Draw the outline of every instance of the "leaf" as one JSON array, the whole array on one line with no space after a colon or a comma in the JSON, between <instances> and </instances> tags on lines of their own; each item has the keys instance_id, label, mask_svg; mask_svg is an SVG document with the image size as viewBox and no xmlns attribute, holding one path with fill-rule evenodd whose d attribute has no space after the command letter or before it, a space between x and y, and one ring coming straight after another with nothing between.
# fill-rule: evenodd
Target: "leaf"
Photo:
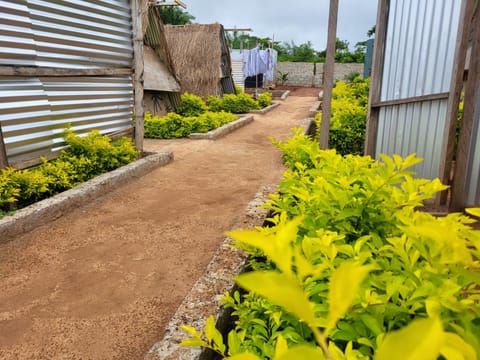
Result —
<instances>
[{"instance_id":1,"label":"leaf","mask_svg":"<svg viewBox=\"0 0 480 360\"><path fill-rule=\"evenodd\" d=\"M438 357L443 346L445 335L443 331L441 321L437 318L427 318L413 321L406 327L386 335L383 341L377 349L374 359L377 360L436 360Z\"/></svg>"},{"instance_id":2,"label":"leaf","mask_svg":"<svg viewBox=\"0 0 480 360\"><path fill-rule=\"evenodd\" d=\"M321 360L327 359L321 349L306 345L298 345L287 350L282 356L273 358L276 360L306 360L310 359Z\"/></svg>"},{"instance_id":3,"label":"leaf","mask_svg":"<svg viewBox=\"0 0 480 360\"><path fill-rule=\"evenodd\" d=\"M225 358L225 359L232 360L261 360L259 357L251 353L247 353L249 352L240 354Z\"/></svg>"},{"instance_id":4,"label":"leaf","mask_svg":"<svg viewBox=\"0 0 480 360\"><path fill-rule=\"evenodd\" d=\"M363 281L372 268L371 266L365 266L350 262L343 262L333 273L331 278L328 296L329 310L325 334L329 334L330 332L335 326L337 322L346 312L353 302L356 296L360 286Z\"/></svg>"},{"instance_id":5,"label":"leaf","mask_svg":"<svg viewBox=\"0 0 480 360\"><path fill-rule=\"evenodd\" d=\"M190 338L183 340L180 344L180 346L188 347L186 346L195 347L209 347L208 344L199 338Z\"/></svg>"},{"instance_id":6,"label":"leaf","mask_svg":"<svg viewBox=\"0 0 480 360\"><path fill-rule=\"evenodd\" d=\"M316 317L314 312L312 303L308 299L304 291L294 279L286 275L273 271L259 271L239 275L236 280L239 285L247 290L252 291L264 297L273 303L282 307L289 312L297 316L300 320L305 321L310 327L316 327Z\"/></svg>"},{"instance_id":7,"label":"leaf","mask_svg":"<svg viewBox=\"0 0 480 360\"><path fill-rule=\"evenodd\" d=\"M275 349L275 355L274 359L281 356L288 351L288 347L287 342L283 336L281 335L279 335L277 339L277 341Z\"/></svg>"},{"instance_id":8,"label":"leaf","mask_svg":"<svg viewBox=\"0 0 480 360\"><path fill-rule=\"evenodd\" d=\"M449 360L476 360L477 358L476 352L474 348L463 340L459 335L448 332L444 332L444 343L441 348L440 352L442 356Z\"/></svg>"},{"instance_id":9,"label":"leaf","mask_svg":"<svg viewBox=\"0 0 480 360\"><path fill-rule=\"evenodd\" d=\"M480 208L466 208L465 210L468 214L476 217L480 217Z\"/></svg>"},{"instance_id":10,"label":"leaf","mask_svg":"<svg viewBox=\"0 0 480 360\"><path fill-rule=\"evenodd\" d=\"M301 218L295 218L297 219L283 223L277 225L275 234L267 235L261 233L255 230L247 230L231 232L227 233L232 239L259 249L272 261L276 264L281 271L289 275L292 271L292 248L291 244L296 238L299 223L301 222Z\"/></svg>"},{"instance_id":11,"label":"leaf","mask_svg":"<svg viewBox=\"0 0 480 360\"><path fill-rule=\"evenodd\" d=\"M187 325L183 325L182 324L181 329L194 336L200 337L201 335L201 333L197 332L197 331L194 327Z\"/></svg>"},{"instance_id":12,"label":"leaf","mask_svg":"<svg viewBox=\"0 0 480 360\"><path fill-rule=\"evenodd\" d=\"M231 330L228 334L228 349L229 355L233 355L239 353L240 351L241 341L236 331L235 330Z\"/></svg>"},{"instance_id":13,"label":"leaf","mask_svg":"<svg viewBox=\"0 0 480 360\"><path fill-rule=\"evenodd\" d=\"M223 354L225 351L226 347L223 343L223 339L222 335L218 329L217 328L216 330L214 317L215 316L211 315L207 318L205 326L205 334L209 343L213 345L214 348L218 350Z\"/></svg>"}]
</instances>

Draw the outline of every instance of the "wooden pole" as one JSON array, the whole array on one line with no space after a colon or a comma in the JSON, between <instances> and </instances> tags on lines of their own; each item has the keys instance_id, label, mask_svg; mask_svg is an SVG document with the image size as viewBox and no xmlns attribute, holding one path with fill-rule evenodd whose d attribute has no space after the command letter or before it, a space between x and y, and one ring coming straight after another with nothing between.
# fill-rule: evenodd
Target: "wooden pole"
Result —
<instances>
[{"instance_id":1,"label":"wooden pole","mask_svg":"<svg viewBox=\"0 0 480 360\"><path fill-rule=\"evenodd\" d=\"M380 102L382 76L383 72L383 66L385 54L385 47L389 14L390 0L379 0L377 11L377 16L376 27L372 65L371 78L367 119L365 146L364 153L373 157L375 156L378 127L378 122L379 108L372 105Z\"/></svg>"},{"instance_id":2,"label":"wooden pole","mask_svg":"<svg viewBox=\"0 0 480 360\"><path fill-rule=\"evenodd\" d=\"M327 46L324 76L324 86L322 106L322 119L320 131L320 149L328 149L328 145L331 110L331 102L334 78L334 61L336 42L337 21L339 0L330 0L328 27L328 33Z\"/></svg>"},{"instance_id":3,"label":"wooden pole","mask_svg":"<svg viewBox=\"0 0 480 360\"><path fill-rule=\"evenodd\" d=\"M466 204L466 189L468 178L468 164L472 149L472 135L475 120L480 121L480 110L478 107L480 96L480 6L477 1L477 8L467 9L466 15L473 14L473 18L470 28L473 32L471 47L470 62L468 72L468 78L465 87L465 91L463 117L456 155L456 164L453 184L452 189L452 196L450 206L450 211L462 211L467 206L478 206L478 204ZM468 39L470 32L468 31L463 35ZM475 2L471 0L470 3Z\"/></svg>"},{"instance_id":4,"label":"wooden pole","mask_svg":"<svg viewBox=\"0 0 480 360\"><path fill-rule=\"evenodd\" d=\"M8 160L6 152L5 144L3 138L2 130L1 127L1 123L0 125L0 169L7 167L9 164L8 165Z\"/></svg>"},{"instance_id":5,"label":"wooden pole","mask_svg":"<svg viewBox=\"0 0 480 360\"><path fill-rule=\"evenodd\" d=\"M132 21L133 41L133 50L134 54L133 65L134 102L135 137L135 144L138 151L143 151L144 131L144 108L143 104L144 92L144 78L144 53L143 28L142 24L143 18L142 0L131 0Z\"/></svg>"}]
</instances>

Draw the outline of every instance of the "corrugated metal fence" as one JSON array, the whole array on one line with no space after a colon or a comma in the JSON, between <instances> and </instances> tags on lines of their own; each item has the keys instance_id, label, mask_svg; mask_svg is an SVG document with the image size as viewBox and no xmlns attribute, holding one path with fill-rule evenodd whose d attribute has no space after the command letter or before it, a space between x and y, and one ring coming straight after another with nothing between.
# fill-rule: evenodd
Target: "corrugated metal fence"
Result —
<instances>
[{"instance_id":1,"label":"corrugated metal fence","mask_svg":"<svg viewBox=\"0 0 480 360\"><path fill-rule=\"evenodd\" d=\"M387 29L380 94L380 101L374 105L379 108L375 155L377 158L380 153L407 155L414 152L425 160L414 169L419 177L433 178L442 177L441 168L444 140L447 135L447 107L453 68L461 7L461 1L453 0L427 0L423 1L411 0L391 0L390 4Z\"/></svg>"},{"instance_id":2,"label":"corrugated metal fence","mask_svg":"<svg viewBox=\"0 0 480 360\"><path fill-rule=\"evenodd\" d=\"M63 146L63 131L69 125L78 133L85 133L98 128L103 133L132 130L133 98L133 89L131 76L132 46L130 6L128 0L60 1L36 0L22 0L8 1L0 0L0 80L0 125L9 166L23 167L32 164L41 156L51 157L54 152ZM7 76L10 72L15 76Z\"/></svg>"}]
</instances>

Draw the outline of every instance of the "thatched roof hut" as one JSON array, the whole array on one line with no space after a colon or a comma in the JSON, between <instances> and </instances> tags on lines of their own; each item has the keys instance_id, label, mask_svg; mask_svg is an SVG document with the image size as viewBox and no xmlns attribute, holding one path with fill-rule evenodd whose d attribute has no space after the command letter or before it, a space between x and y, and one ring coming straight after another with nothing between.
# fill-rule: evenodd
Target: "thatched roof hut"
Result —
<instances>
[{"instance_id":1,"label":"thatched roof hut","mask_svg":"<svg viewBox=\"0 0 480 360\"><path fill-rule=\"evenodd\" d=\"M180 83L183 92L188 92L201 96L205 98L209 95L221 95L225 93L235 93L232 75L230 57L224 30L221 24L216 23L207 25L197 24L177 26L165 25L165 33L176 76Z\"/></svg>"}]
</instances>

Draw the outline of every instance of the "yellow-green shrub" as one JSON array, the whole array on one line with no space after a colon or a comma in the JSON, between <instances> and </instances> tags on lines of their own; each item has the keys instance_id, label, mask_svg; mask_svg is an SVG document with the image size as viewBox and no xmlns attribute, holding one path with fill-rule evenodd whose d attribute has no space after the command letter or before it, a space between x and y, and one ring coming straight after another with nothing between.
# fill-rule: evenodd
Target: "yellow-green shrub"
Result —
<instances>
[{"instance_id":1,"label":"yellow-green shrub","mask_svg":"<svg viewBox=\"0 0 480 360\"><path fill-rule=\"evenodd\" d=\"M260 106L256 100L250 95L245 93L238 94L224 94L221 99L216 97L210 96L207 100L207 104L211 111L222 111L229 112L237 114L246 113L251 110L260 108Z\"/></svg>"},{"instance_id":2,"label":"yellow-green shrub","mask_svg":"<svg viewBox=\"0 0 480 360\"><path fill-rule=\"evenodd\" d=\"M150 113L145 113L145 137L150 138L165 139L185 137L192 133L204 133L217 128L238 118L236 115L222 111L216 112L208 111L197 116L183 117L175 113L170 113L165 116L159 117L158 116L152 117Z\"/></svg>"},{"instance_id":3,"label":"yellow-green shrub","mask_svg":"<svg viewBox=\"0 0 480 360\"><path fill-rule=\"evenodd\" d=\"M268 92L262 92L257 98L257 100L261 108L262 108L266 107L270 105L272 101L272 93Z\"/></svg>"},{"instance_id":4,"label":"yellow-green shrub","mask_svg":"<svg viewBox=\"0 0 480 360\"><path fill-rule=\"evenodd\" d=\"M196 116L200 115L204 113L208 110L207 106L201 97L196 95L186 92L181 95L181 102L180 106L176 108L176 113L185 117Z\"/></svg>"},{"instance_id":5,"label":"yellow-green shrub","mask_svg":"<svg viewBox=\"0 0 480 360\"><path fill-rule=\"evenodd\" d=\"M11 168L2 169L0 173L0 217L6 212L26 206L37 201L73 187L77 184L136 160L138 153L131 139L125 138L112 141L107 136L103 136L97 131L93 131L85 136L77 136L71 131L66 131L65 141L69 147L56 159L49 162L44 160L42 164L34 168L19 170Z\"/></svg>"},{"instance_id":6,"label":"yellow-green shrub","mask_svg":"<svg viewBox=\"0 0 480 360\"><path fill-rule=\"evenodd\" d=\"M353 82L347 83L339 81L336 84L332 94L331 113L329 139L329 147L335 149L342 155L351 154L363 154L365 138L367 109L369 86L369 79L365 80L357 77ZM315 119L317 124L317 128L320 129L322 116L321 112L316 114Z\"/></svg>"}]
</instances>

